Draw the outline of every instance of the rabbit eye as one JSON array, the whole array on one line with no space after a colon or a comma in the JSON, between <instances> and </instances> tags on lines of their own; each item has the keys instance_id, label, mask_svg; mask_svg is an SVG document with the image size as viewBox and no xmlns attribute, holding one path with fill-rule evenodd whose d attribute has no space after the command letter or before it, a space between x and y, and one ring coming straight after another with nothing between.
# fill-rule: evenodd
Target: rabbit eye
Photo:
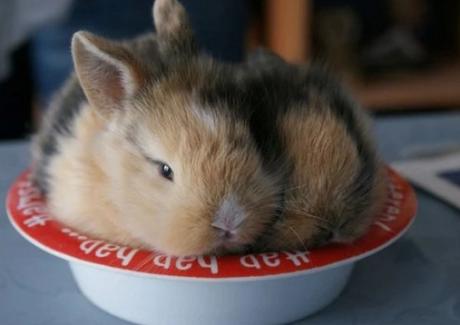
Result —
<instances>
[{"instance_id":1,"label":"rabbit eye","mask_svg":"<svg viewBox=\"0 0 460 325\"><path fill-rule=\"evenodd\" d=\"M159 166L159 171L161 175L162 176L167 179L171 181L173 180L173 174L174 174L172 169L169 165L162 163L160 163Z\"/></svg>"},{"instance_id":2,"label":"rabbit eye","mask_svg":"<svg viewBox=\"0 0 460 325\"><path fill-rule=\"evenodd\" d=\"M167 164L161 161L153 159L145 155L144 157L151 163L157 166L159 174L163 177L169 180L169 181L173 181L174 172L173 171L171 167Z\"/></svg>"}]
</instances>

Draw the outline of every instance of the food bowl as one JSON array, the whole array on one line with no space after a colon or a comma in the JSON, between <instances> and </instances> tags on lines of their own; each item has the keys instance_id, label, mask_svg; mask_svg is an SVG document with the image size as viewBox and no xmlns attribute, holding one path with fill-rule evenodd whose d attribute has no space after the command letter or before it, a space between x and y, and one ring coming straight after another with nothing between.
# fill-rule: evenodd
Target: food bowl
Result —
<instances>
[{"instance_id":1,"label":"food bowl","mask_svg":"<svg viewBox=\"0 0 460 325\"><path fill-rule=\"evenodd\" d=\"M307 251L263 253L240 256L195 256L175 258L150 251L121 246L85 236L57 222L47 213L45 200L29 180L29 172L24 172L10 188L6 204L10 221L20 234L33 244L47 252L68 261L75 279L82 293L93 303L109 313L129 321L142 324L275 324L291 322L307 316L323 308L337 297L345 286L356 262L381 250L395 241L408 229L414 218L416 207L415 195L409 184L395 172L388 168L389 190L385 207L365 236L350 245L331 245Z\"/></svg>"}]
</instances>

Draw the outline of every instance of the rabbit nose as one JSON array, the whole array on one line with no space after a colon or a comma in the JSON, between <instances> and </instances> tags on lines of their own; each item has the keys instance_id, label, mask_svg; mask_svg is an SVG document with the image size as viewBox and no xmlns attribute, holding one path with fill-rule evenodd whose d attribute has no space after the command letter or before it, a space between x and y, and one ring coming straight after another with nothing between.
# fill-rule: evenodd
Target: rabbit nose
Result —
<instances>
[{"instance_id":1,"label":"rabbit nose","mask_svg":"<svg viewBox=\"0 0 460 325\"><path fill-rule=\"evenodd\" d=\"M214 220L211 224L212 227L218 230L221 237L228 238L234 237L237 233L238 228L240 227L245 219L245 213L244 209L240 206L234 197L231 197L224 200L223 201L216 214Z\"/></svg>"},{"instance_id":2,"label":"rabbit nose","mask_svg":"<svg viewBox=\"0 0 460 325\"><path fill-rule=\"evenodd\" d=\"M225 238L230 238L234 237L237 233L238 228L240 227L243 222L243 218L242 218L237 215L230 215L220 214L211 225L214 228L219 231L219 236Z\"/></svg>"},{"instance_id":3,"label":"rabbit nose","mask_svg":"<svg viewBox=\"0 0 460 325\"><path fill-rule=\"evenodd\" d=\"M218 231L218 233L219 237L227 239L234 237L234 236L236 233L236 228L235 230L232 226L221 224L212 223L211 226Z\"/></svg>"}]
</instances>

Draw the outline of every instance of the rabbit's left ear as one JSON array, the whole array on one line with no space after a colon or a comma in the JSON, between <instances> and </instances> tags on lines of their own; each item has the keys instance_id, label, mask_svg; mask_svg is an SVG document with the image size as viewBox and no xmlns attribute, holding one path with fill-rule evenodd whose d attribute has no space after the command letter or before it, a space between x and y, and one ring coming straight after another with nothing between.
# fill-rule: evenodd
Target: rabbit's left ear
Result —
<instances>
[{"instance_id":1,"label":"rabbit's left ear","mask_svg":"<svg viewBox=\"0 0 460 325\"><path fill-rule=\"evenodd\" d=\"M197 44L190 24L189 19L184 7L176 0L155 0L153 7L153 17L160 47L160 49L167 54L176 55L189 55L197 53Z\"/></svg>"},{"instance_id":2,"label":"rabbit's left ear","mask_svg":"<svg viewBox=\"0 0 460 325\"><path fill-rule=\"evenodd\" d=\"M87 32L80 31L74 34L72 41L72 52L76 73L83 89L92 107L99 110L102 113L109 113L114 110L122 108L125 101L130 97L141 87L145 80L142 67L129 51L119 44L94 35Z\"/></svg>"}]
</instances>

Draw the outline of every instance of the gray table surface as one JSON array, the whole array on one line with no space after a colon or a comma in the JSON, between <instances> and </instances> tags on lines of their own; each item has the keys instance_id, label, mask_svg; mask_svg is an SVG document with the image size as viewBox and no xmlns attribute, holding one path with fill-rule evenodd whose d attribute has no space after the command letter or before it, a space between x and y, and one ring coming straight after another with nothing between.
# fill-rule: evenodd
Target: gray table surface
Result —
<instances>
[{"instance_id":1,"label":"gray table surface","mask_svg":"<svg viewBox=\"0 0 460 325\"><path fill-rule=\"evenodd\" d=\"M315 315L297 324L460 324L460 212L425 193L418 191L419 212L415 223L405 236L389 248L358 263L349 283L343 293L334 303ZM0 325L109 324L128 324L109 315L94 306L80 294L64 261L43 252L22 239L13 229L7 219L3 205L0 209ZM430 115L402 117L384 117L377 120L375 130L383 156L389 161L403 158L428 145L439 146L460 143L460 112ZM29 163L28 142L2 142L0 146L0 197L4 198L8 187L17 175Z\"/></svg>"}]
</instances>

